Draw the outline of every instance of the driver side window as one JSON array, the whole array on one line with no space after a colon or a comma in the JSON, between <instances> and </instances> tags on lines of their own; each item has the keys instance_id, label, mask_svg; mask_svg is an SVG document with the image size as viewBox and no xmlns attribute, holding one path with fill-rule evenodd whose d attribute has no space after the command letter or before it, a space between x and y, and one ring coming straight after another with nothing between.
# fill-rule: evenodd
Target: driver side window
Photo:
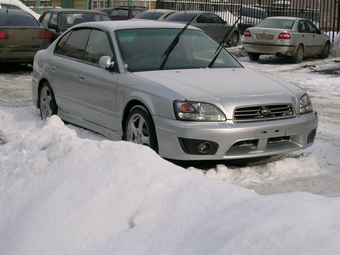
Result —
<instances>
[{"instance_id":1,"label":"driver side window","mask_svg":"<svg viewBox=\"0 0 340 255\"><path fill-rule=\"evenodd\" d=\"M89 38L85 52L84 61L92 63L98 65L99 63L99 59L103 56L109 56L113 59L114 55L110 45L109 40L105 32L104 31L96 30L92 30L92 31Z\"/></svg>"}]
</instances>

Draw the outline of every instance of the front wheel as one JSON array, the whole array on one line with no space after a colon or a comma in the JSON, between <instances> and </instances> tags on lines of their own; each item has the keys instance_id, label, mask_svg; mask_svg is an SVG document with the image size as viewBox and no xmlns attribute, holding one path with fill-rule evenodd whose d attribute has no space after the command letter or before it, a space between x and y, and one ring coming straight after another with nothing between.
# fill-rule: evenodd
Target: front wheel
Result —
<instances>
[{"instance_id":1,"label":"front wheel","mask_svg":"<svg viewBox=\"0 0 340 255\"><path fill-rule=\"evenodd\" d=\"M138 144L149 146L151 148L158 153L158 146L156 134L154 124L150 115L148 111L142 106L135 106L130 112L127 119L126 123L125 132L125 140Z\"/></svg>"},{"instance_id":2,"label":"front wheel","mask_svg":"<svg viewBox=\"0 0 340 255\"><path fill-rule=\"evenodd\" d=\"M330 50L330 46L329 42L327 42L324 47L320 55L321 58L323 59L328 58Z\"/></svg>"},{"instance_id":3,"label":"front wheel","mask_svg":"<svg viewBox=\"0 0 340 255\"><path fill-rule=\"evenodd\" d=\"M39 98L39 102L41 118L44 119L46 119L52 116L52 115L56 115L58 111L58 107L56 103L53 91L47 82L44 82L41 88Z\"/></svg>"}]
</instances>

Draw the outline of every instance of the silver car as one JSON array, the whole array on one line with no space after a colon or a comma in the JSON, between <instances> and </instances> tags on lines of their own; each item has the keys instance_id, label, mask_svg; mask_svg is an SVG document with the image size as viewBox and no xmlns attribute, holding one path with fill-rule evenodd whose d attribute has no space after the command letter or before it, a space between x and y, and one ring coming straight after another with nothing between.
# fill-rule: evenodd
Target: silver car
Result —
<instances>
[{"instance_id":1,"label":"silver car","mask_svg":"<svg viewBox=\"0 0 340 255\"><path fill-rule=\"evenodd\" d=\"M248 28L244 33L244 40L243 45L244 49L248 54L250 60L258 60L260 55L267 54L281 56L288 56L292 58L293 62L300 63L305 56L318 56L322 58L327 58L330 51L330 38L324 34L310 21L304 18L288 17L269 17L264 20L254 27Z\"/></svg>"},{"instance_id":2,"label":"silver car","mask_svg":"<svg viewBox=\"0 0 340 255\"><path fill-rule=\"evenodd\" d=\"M125 140L151 147L162 157L177 160L216 160L258 157L284 153L309 147L313 144L318 123L318 117L314 112L308 94L298 87L284 81L245 69L233 56L213 39L198 28L174 23L141 20L137 22L132 21L110 22L93 22L76 25L68 30L45 50L40 51L35 55L32 81L33 101L40 110L43 120L56 113L64 120L100 133L113 140Z\"/></svg>"}]
</instances>

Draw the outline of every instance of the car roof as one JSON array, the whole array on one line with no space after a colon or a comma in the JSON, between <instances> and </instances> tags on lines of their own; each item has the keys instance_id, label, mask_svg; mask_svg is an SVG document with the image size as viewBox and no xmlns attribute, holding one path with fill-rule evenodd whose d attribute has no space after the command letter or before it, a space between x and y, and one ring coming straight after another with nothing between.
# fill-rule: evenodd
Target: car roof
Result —
<instances>
[{"instance_id":1,"label":"car roof","mask_svg":"<svg viewBox=\"0 0 340 255\"><path fill-rule=\"evenodd\" d=\"M5 13L10 12L12 13L25 15L34 17L33 15L24 10L18 9L0 9L0 13Z\"/></svg>"},{"instance_id":2,"label":"car roof","mask_svg":"<svg viewBox=\"0 0 340 255\"><path fill-rule=\"evenodd\" d=\"M288 20L307 20L304 18L296 17L280 16L272 16L270 17L265 18L268 19L278 19L283 20L281 19Z\"/></svg>"},{"instance_id":3,"label":"car roof","mask_svg":"<svg viewBox=\"0 0 340 255\"><path fill-rule=\"evenodd\" d=\"M90 22L83 23L73 26L74 27L91 27L100 29L111 30L115 30L141 28L175 28L180 29L184 27L184 25L180 23L160 21L148 20L136 20L132 19L130 20L125 20L112 22L112 21ZM196 27L190 26L190 29L201 30L197 28Z\"/></svg>"},{"instance_id":4,"label":"car roof","mask_svg":"<svg viewBox=\"0 0 340 255\"><path fill-rule=\"evenodd\" d=\"M118 6L120 7L111 8L115 10L124 9L141 9L146 10L146 7L142 6Z\"/></svg>"},{"instance_id":5,"label":"car roof","mask_svg":"<svg viewBox=\"0 0 340 255\"><path fill-rule=\"evenodd\" d=\"M47 9L44 13L46 12L61 13L67 13L65 12L72 13L91 13L102 14L107 15L103 12L98 10L92 10L80 9L64 8L55 8L51 9Z\"/></svg>"},{"instance_id":6,"label":"car roof","mask_svg":"<svg viewBox=\"0 0 340 255\"><path fill-rule=\"evenodd\" d=\"M162 13L171 12L177 12L175 10L167 9L150 9L145 11L146 12L158 12Z\"/></svg>"}]
</instances>

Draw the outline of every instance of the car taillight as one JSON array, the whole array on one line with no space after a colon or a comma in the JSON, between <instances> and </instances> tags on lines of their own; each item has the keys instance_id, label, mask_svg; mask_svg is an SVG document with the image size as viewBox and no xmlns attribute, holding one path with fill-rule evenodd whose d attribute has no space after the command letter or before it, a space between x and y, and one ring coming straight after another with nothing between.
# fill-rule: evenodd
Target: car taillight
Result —
<instances>
[{"instance_id":1,"label":"car taillight","mask_svg":"<svg viewBox=\"0 0 340 255\"><path fill-rule=\"evenodd\" d=\"M38 38L43 39L50 39L52 38L52 34L51 32L47 30L42 30L44 31L39 31L38 36Z\"/></svg>"},{"instance_id":2,"label":"car taillight","mask_svg":"<svg viewBox=\"0 0 340 255\"><path fill-rule=\"evenodd\" d=\"M0 39L8 39L8 36L6 32L1 30L0 31Z\"/></svg>"},{"instance_id":3,"label":"car taillight","mask_svg":"<svg viewBox=\"0 0 340 255\"><path fill-rule=\"evenodd\" d=\"M251 37L251 34L249 30L245 30L244 33L244 37Z\"/></svg>"},{"instance_id":4,"label":"car taillight","mask_svg":"<svg viewBox=\"0 0 340 255\"><path fill-rule=\"evenodd\" d=\"M286 40L290 40L291 38L290 34L286 32L283 32L279 34L278 39Z\"/></svg>"}]
</instances>

